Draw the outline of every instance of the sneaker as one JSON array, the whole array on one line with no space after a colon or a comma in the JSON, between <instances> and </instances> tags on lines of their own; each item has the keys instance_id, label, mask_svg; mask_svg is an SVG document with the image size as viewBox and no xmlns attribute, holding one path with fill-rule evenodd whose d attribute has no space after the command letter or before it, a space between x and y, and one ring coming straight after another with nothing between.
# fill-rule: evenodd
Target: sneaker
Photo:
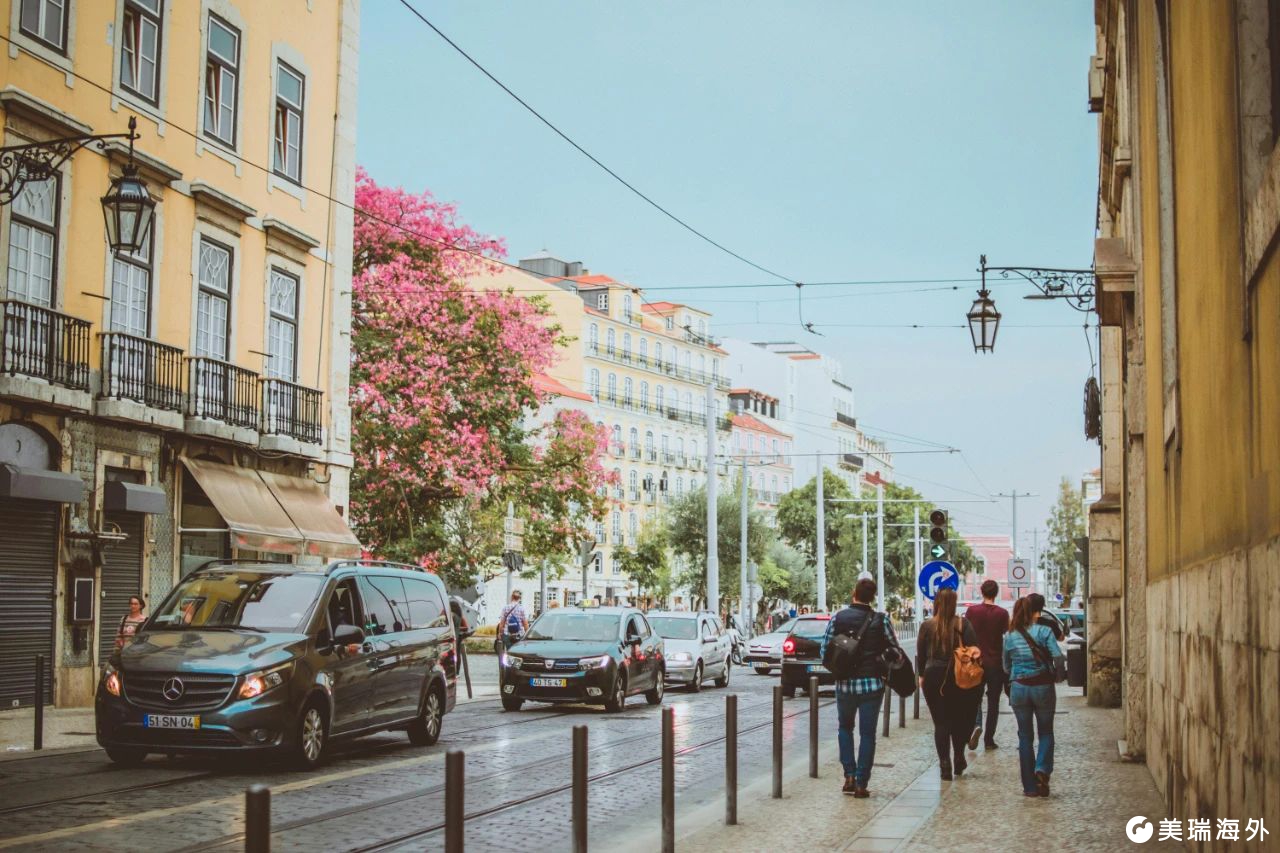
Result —
<instances>
[{"instance_id":1,"label":"sneaker","mask_svg":"<svg viewBox=\"0 0 1280 853\"><path fill-rule=\"evenodd\" d=\"M983 730L979 727L975 727L969 738L968 743L969 750L976 750L979 742L983 734Z\"/></svg>"},{"instance_id":2,"label":"sneaker","mask_svg":"<svg viewBox=\"0 0 1280 853\"><path fill-rule=\"evenodd\" d=\"M1049 774L1042 771L1036 771L1035 773L1037 792L1038 796L1043 797L1050 797Z\"/></svg>"},{"instance_id":3,"label":"sneaker","mask_svg":"<svg viewBox=\"0 0 1280 853\"><path fill-rule=\"evenodd\" d=\"M843 794L848 795L857 796L858 787L853 776L845 776L845 778L842 789Z\"/></svg>"},{"instance_id":4,"label":"sneaker","mask_svg":"<svg viewBox=\"0 0 1280 853\"><path fill-rule=\"evenodd\" d=\"M999 748L998 744L993 740L988 740L984 742L984 748L987 750L993 750Z\"/></svg>"}]
</instances>

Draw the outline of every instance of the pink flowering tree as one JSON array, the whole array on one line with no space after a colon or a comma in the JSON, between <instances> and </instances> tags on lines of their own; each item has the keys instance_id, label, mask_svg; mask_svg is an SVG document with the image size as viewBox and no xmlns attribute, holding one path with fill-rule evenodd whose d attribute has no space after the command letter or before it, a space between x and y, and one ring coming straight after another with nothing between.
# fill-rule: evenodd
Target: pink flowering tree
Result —
<instances>
[{"instance_id":1,"label":"pink flowering tree","mask_svg":"<svg viewBox=\"0 0 1280 853\"><path fill-rule=\"evenodd\" d=\"M454 206L435 201L430 194L379 186L361 169L356 184L355 262L353 276L351 401L353 421L352 517L368 549L381 557L429 565L457 584L473 581L480 562L500 545L501 515L509 498L529 514L535 544L565 552L571 528L603 513L603 499L595 494L605 480L597 458L601 437L584 418L557 419L546 436L529 435L524 417L541 403L532 378L552 364L561 336L548 319L545 304L504 292L467 289L464 279L503 253L502 243L458 223ZM459 537L458 518L468 519L466 537Z\"/></svg>"}]
</instances>

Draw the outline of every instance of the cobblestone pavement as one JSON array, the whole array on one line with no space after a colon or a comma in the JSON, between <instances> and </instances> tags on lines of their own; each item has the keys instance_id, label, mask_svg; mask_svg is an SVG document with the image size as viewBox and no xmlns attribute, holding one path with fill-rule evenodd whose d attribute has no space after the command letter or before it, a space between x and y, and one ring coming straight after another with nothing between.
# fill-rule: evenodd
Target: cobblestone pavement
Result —
<instances>
[{"instance_id":1,"label":"cobblestone pavement","mask_svg":"<svg viewBox=\"0 0 1280 853\"><path fill-rule=\"evenodd\" d=\"M464 749L467 755L467 841L475 850L509 846L512 829L517 826L524 849L563 850L570 845L570 728L577 723L589 725L592 839L618 838L638 827L659 822L660 710L633 696L624 712L613 716L595 708L533 705L518 713L503 713L496 698L479 698L448 715L440 745L414 749L403 734L387 733L340 746L332 761L315 773L295 773L266 762L153 757L138 769L115 769L99 750L45 756L28 755L0 763L0 849L47 850L151 850L242 849L243 789L256 782L272 788L275 850L354 850L376 845L381 849L428 850L442 847L441 831L425 831L442 824L445 750ZM677 790L681 809L695 809L722 796L723 769L724 695L738 693L741 769L744 780L768 772L773 677L761 677L737 667L729 691L709 688L698 694L670 692L665 704L676 708ZM802 755L807 735L807 699L787 702L786 749ZM823 718L833 723L833 711L826 709Z\"/></svg>"},{"instance_id":2,"label":"cobblestone pavement","mask_svg":"<svg viewBox=\"0 0 1280 853\"><path fill-rule=\"evenodd\" d=\"M928 711L922 707L919 721L908 717L906 730L897 728L896 706L890 738L879 740L869 799L859 800L841 795L836 745L827 728L822 733L819 780L807 778L807 754L793 756L786 766L783 800L772 800L768 778L758 778L740 792L739 826L723 826L723 805L718 802L698 810L677 811L677 847L709 853L796 849L798 837L807 850L861 853L865 851L1122 850L1132 846L1125 836L1125 824L1132 816L1143 815L1154 825L1167 813L1144 764L1120 763L1115 745L1123 724L1118 710L1089 708L1076 689L1061 688L1055 725L1056 747L1051 799L1023 798L1018 775L1016 725L1005 703L997 738L1000 750L971 752L971 767L959 781L939 782ZM658 849L660 837L653 828L620 849L630 853ZM1180 849L1181 844L1153 840L1142 849Z\"/></svg>"}]
</instances>

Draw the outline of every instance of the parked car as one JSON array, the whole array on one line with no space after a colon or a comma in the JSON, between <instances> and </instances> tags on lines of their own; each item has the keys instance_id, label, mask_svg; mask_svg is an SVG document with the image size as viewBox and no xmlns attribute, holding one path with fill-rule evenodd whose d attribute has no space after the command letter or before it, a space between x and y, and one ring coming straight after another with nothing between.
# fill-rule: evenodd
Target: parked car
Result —
<instances>
[{"instance_id":1,"label":"parked car","mask_svg":"<svg viewBox=\"0 0 1280 853\"><path fill-rule=\"evenodd\" d=\"M810 676L818 676L819 686L834 685L834 676L821 662L821 644L831 617L828 613L799 616L783 643L782 671L781 680L784 697L793 698L797 687L807 694Z\"/></svg>"},{"instance_id":2,"label":"parked car","mask_svg":"<svg viewBox=\"0 0 1280 853\"><path fill-rule=\"evenodd\" d=\"M781 668L783 643L797 619L791 618L781 624L774 631L756 636L749 642L744 659L745 663L753 667L755 672L760 675L769 675L774 668Z\"/></svg>"},{"instance_id":3,"label":"parked car","mask_svg":"<svg viewBox=\"0 0 1280 853\"><path fill-rule=\"evenodd\" d=\"M184 577L139 630L134 641L110 657L95 693L96 738L114 762L135 765L151 753L279 751L309 770L323 761L330 741L391 729L405 729L413 745L434 745L441 734L443 716L455 706L457 666L456 639L443 583L435 576L409 566L348 560L317 568L275 563L212 561Z\"/></svg>"},{"instance_id":4,"label":"parked car","mask_svg":"<svg viewBox=\"0 0 1280 853\"><path fill-rule=\"evenodd\" d=\"M500 660L501 699L504 710L519 711L525 701L602 703L609 712L620 712L629 696L642 692L650 704L659 704L663 700L666 661L663 641L639 610L631 607L579 607L548 610L535 619L524 636L505 650Z\"/></svg>"},{"instance_id":5,"label":"parked car","mask_svg":"<svg viewBox=\"0 0 1280 853\"><path fill-rule=\"evenodd\" d=\"M732 643L730 635L723 629L717 617L708 612L686 612L660 611L648 613L647 617L653 629L663 638L666 663L665 678L668 683L686 686L693 692L699 692L705 679L714 678L716 687L728 687L732 666Z\"/></svg>"}]
</instances>

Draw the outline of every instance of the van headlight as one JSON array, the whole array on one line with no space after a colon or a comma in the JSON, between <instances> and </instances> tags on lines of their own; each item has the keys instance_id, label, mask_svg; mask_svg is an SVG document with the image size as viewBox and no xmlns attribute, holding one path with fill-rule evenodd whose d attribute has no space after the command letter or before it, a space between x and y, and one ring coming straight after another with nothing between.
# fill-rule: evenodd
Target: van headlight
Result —
<instances>
[{"instance_id":1,"label":"van headlight","mask_svg":"<svg viewBox=\"0 0 1280 853\"><path fill-rule=\"evenodd\" d=\"M104 687L109 694L117 697L121 695L122 689L122 679L119 671L114 666L107 664L104 671L103 680Z\"/></svg>"},{"instance_id":2,"label":"van headlight","mask_svg":"<svg viewBox=\"0 0 1280 853\"><path fill-rule=\"evenodd\" d=\"M244 676L238 694L238 698L243 699L254 698L285 683L294 663L291 662L271 669L249 673Z\"/></svg>"}]
</instances>

